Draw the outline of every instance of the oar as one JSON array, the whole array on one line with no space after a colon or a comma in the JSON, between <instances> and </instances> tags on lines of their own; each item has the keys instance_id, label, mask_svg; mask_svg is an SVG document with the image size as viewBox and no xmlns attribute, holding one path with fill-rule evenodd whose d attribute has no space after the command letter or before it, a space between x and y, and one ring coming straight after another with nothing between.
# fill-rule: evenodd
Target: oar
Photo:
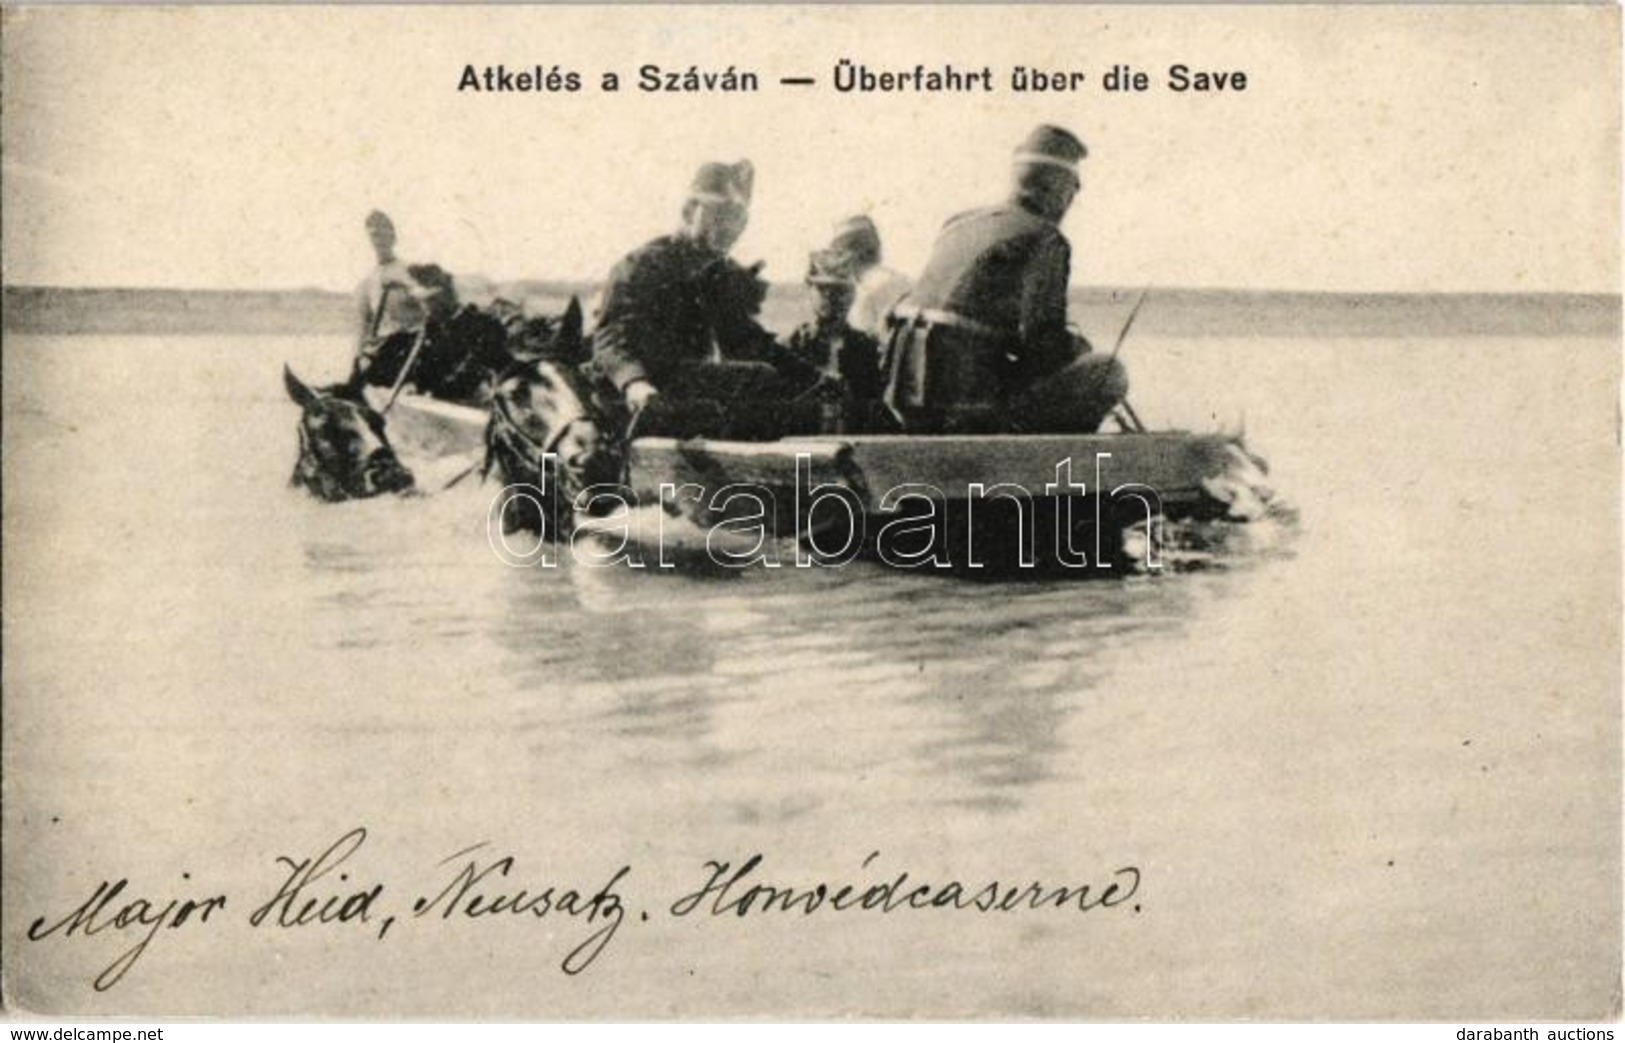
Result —
<instances>
[{"instance_id":1,"label":"oar","mask_svg":"<svg viewBox=\"0 0 1625 1043\"><path fill-rule=\"evenodd\" d=\"M367 339L369 343L376 339L383 315L391 293L397 285L392 282L384 283L377 307L372 317Z\"/></svg>"},{"instance_id":2,"label":"oar","mask_svg":"<svg viewBox=\"0 0 1625 1043\"><path fill-rule=\"evenodd\" d=\"M391 291L394 287L394 283L385 283L378 304L372 315L367 335L357 350L352 366L349 382L357 385L361 377L370 368L374 360L371 349L375 349L378 329Z\"/></svg>"},{"instance_id":3,"label":"oar","mask_svg":"<svg viewBox=\"0 0 1625 1043\"><path fill-rule=\"evenodd\" d=\"M1144 433L1146 429L1126 397L1113 412L1113 416L1124 430L1135 433ZM1138 298L1118 335L1108 361L1115 360L1125 340L1149 294L1149 286L1141 291Z\"/></svg>"},{"instance_id":4,"label":"oar","mask_svg":"<svg viewBox=\"0 0 1625 1043\"><path fill-rule=\"evenodd\" d=\"M442 492L452 488L481 468L483 461L475 461L448 481L442 487Z\"/></svg>"},{"instance_id":5,"label":"oar","mask_svg":"<svg viewBox=\"0 0 1625 1043\"><path fill-rule=\"evenodd\" d=\"M427 317L419 331L413 346L405 362L392 387L390 395L380 414L385 416L389 412L399 395L425 342L427 331Z\"/></svg>"},{"instance_id":6,"label":"oar","mask_svg":"<svg viewBox=\"0 0 1625 1043\"><path fill-rule=\"evenodd\" d=\"M1115 360L1125 340L1149 294L1149 286L1141 291L1131 311L1118 335L1109 359Z\"/></svg>"}]
</instances>

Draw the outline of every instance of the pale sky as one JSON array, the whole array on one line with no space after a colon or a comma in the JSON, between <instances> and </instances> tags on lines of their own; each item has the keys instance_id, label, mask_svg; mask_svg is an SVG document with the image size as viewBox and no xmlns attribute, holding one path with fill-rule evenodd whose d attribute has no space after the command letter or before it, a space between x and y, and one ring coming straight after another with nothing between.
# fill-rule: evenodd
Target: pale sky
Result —
<instances>
[{"instance_id":1,"label":"pale sky","mask_svg":"<svg viewBox=\"0 0 1625 1043\"><path fill-rule=\"evenodd\" d=\"M350 289L371 262L361 220L375 206L395 216L404 257L498 278L598 279L629 249L675 227L685 187L700 161L750 158L758 168L752 225L734 253L782 281L797 278L838 217L868 211L881 227L891 265L916 274L944 218L1005 195L1010 150L1034 123L1060 122L1088 142L1083 193L1066 221L1077 284L1418 291L1619 291L1619 10L1612 7L1073 8L822 7L5 9L3 120L4 279L11 284ZM830 72L842 56L875 68L993 67L994 94L838 94ZM585 80L577 94L458 92L464 65L565 66ZM756 69L763 83L758 94L663 95L636 90L637 67ZM1200 69L1246 70L1246 92L1202 95L1167 90L1167 68L1178 61ZM1085 89L1071 94L1015 94L1008 79L1015 65L1086 72ZM1116 62L1149 72L1153 89L1141 94L1103 92L1099 76ZM780 87L778 76L816 76L813 88ZM598 89L605 70L623 75L618 95Z\"/></svg>"}]
</instances>

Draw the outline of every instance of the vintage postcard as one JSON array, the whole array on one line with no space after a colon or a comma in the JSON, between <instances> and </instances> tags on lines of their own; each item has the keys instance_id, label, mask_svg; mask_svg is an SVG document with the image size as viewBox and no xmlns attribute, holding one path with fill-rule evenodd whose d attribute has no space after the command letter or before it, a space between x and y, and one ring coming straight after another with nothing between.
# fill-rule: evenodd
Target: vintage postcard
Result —
<instances>
[{"instance_id":1,"label":"vintage postcard","mask_svg":"<svg viewBox=\"0 0 1625 1043\"><path fill-rule=\"evenodd\" d=\"M343 1020L1008 1020L1584 1022L1617 1018L1621 1001L1620 10L1602 6L585 6L6 8L3 12L3 1004L14 1016Z\"/></svg>"}]
</instances>

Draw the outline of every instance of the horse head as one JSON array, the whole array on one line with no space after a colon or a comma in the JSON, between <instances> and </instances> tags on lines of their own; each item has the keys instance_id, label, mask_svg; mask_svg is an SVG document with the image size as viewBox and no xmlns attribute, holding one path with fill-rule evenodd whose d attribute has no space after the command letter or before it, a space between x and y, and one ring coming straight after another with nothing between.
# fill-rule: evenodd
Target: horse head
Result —
<instances>
[{"instance_id":1,"label":"horse head","mask_svg":"<svg viewBox=\"0 0 1625 1043\"><path fill-rule=\"evenodd\" d=\"M608 410L575 362L586 355L580 301L573 296L567 309L552 325L546 342L532 349L500 382L492 404L492 415L487 437L489 459L505 485L526 484L545 490L550 519L510 518L510 527L539 528L554 538L568 532L571 507L578 493L591 486L619 481L622 454L606 415Z\"/></svg>"},{"instance_id":2,"label":"horse head","mask_svg":"<svg viewBox=\"0 0 1625 1043\"><path fill-rule=\"evenodd\" d=\"M319 389L308 387L285 365L284 380L289 397L303 409L299 424L300 455L289 484L304 487L320 500L335 502L409 491L415 485L411 472L400 463L386 436L383 417L366 404L361 395L361 382L354 381Z\"/></svg>"}]
</instances>

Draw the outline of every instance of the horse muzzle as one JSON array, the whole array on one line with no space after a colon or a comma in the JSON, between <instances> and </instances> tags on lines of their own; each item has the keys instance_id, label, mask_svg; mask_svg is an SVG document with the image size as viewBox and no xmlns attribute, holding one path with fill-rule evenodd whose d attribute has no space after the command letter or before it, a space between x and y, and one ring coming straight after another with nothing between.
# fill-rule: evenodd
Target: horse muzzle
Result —
<instances>
[{"instance_id":1,"label":"horse muzzle","mask_svg":"<svg viewBox=\"0 0 1625 1043\"><path fill-rule=\"evenodd\" d=\"M361 473L356 495L363 497L369 497L390 493L399 493L411 490L416 486L414 476L391 454L377 454L370 458Z\"/></svg>"},{"instance_id":2,"label":"horse muzzle","mask_svg":"<svg viewBox=\"0 0 1625 1043\"><path fill-rule=\"evenodd\" d=\"M621 463L619 455L611 450L595 423L578 421L556 447L557 455L566 470L581 487L618 483L621 477Z\"/></svg>"}]
</instances>

